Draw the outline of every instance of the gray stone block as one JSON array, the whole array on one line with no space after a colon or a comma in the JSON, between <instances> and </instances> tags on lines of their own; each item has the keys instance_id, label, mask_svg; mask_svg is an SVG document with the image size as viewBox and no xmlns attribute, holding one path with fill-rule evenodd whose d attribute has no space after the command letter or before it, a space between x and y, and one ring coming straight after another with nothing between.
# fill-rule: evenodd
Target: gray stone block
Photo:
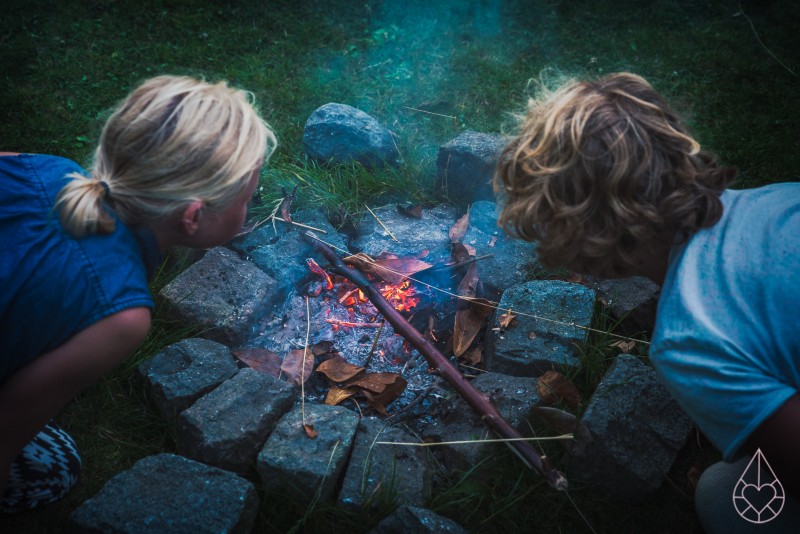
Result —
<instances>
[{"instance_id":1,"label":"gray stone block","mask_svg":"<svg viewBox=\"0 0 800 534\"><path fill-rule=\"evenodd\" d=\"M303 135L303 144L306 154L310 157L324 162L345 163L356 161L368 167L381 167L386 164L397 166L400 162L400 157L391 133L376 120L365 112L344 104L328 103L315 110L306 122Z\"/></svg>"},{"instance_id":2,"label":"gray stone block","mask_svg":"<svg viewBox=\"0 0 800 534\"><path fill-rule=\"evenodd\" d=\"M243 260L231 250L220 246L209 251L199 260L161 290L160 294L167 302L172 313L185 325L204 325L203 337L233 346L243 343L251 334L252 323L275 304L277 282L250 262Z\"/></svg>"},{"instance_id":3,"label":"gray stone block","mask_svg":"<svg viewBox=\"0 0 800 534\"><path fill-rule=\"evenodd\" d=\"M500 304L502 310L515 310L536 316L517 315L517 324L502 331L491 329L486 337L486 364L488 370L521 376L539 376L551 369L566 373L578 367L580 363L576 349L577 344L585 341L588 332L584 328L590 326L594 309L595 291L582 285L560 281L538 280L512 287L503 294ZM506 313L498 309L492 317L491 325L497 325L498 314Z\"/></svg>"},{"instance_id":4,"label":"gray stone block","mask_svg":"<svg viewBox=\"0 0 800 534\"><path fill-rule=\"evenodd\" d=\"M662 483L692 428L692 422L680 408L657 378L654 370L633 356L619 355L599 384L581 420L591 431L593 440L581 453L565 458L568 479L596 485L597 489L611 495L632 501L640 500L653 493Z\"/></svg>"},{"instance_id":5,"label":"gray stone block","mask_svg":"<svg viewBox=\"0 0 800 534\"><path fill-rule=\"evenodd\" d=\"M445 194L450 201L460 206L466 206L478 200L495 200L492 182L494 171L500 154L506 143L505 138L498 134L482 133L468 130L461 133L454 139L441 146L437 158L437 170L438 186Z\"/></svg>"},{"instance_id":6,"label":"gray stone block","mask_svg":"<svg viewBox=\"0 0 800 534\"><path fill-rule=\"evenodd\" d=\"M480 260L477 265L478 275L485 287L490 286L501 293L511 287L532 280L541 268L536 255L536 244L509 237L497 224L500 209L496 203L487 201L478 201L469 206L470 224L467 232L462 240L464 244L472 246L476 251L477 256L493 255L491 257Z\"/></svg>"},{"instance_id":7,"label":"gray stone block","mask_svg":"<svg viewBox=\"0 0 800 534\"><path fill-rule=\"evenodd\" d=\"M389 426L386 420L370 417L361 419L342 486L338 498L339 504L352 509L369 508L376 509L386 498L392 498L401 503L421 506L430 498L431 486L431 469L424 449L418 447L383 445L374 445L375 441L408 443L416 441L412 436L397 427Z\"/></svg>"},{"instance_id":8,"label":"gray stone block","mask_svg":"<svg viewBox=\"0 0 800 534\"><path fill-rule=\"evenodd\" d=\"M441 533L454 534L466 534L467 530L454 521L427 509L407 505L400 507L380 522L376 527L369 531L370 534L437 534Z\"/></svg>"},{"instance_id":9,"label":"gray stone block","mask_svg":"<svg viewBox=\"0 0 800 534\"><path fill-rule=\"evenodd\" d=\"M191 406L195 401L238 372L238 366L228 347L210 340L198 338L190 338L171 345L139 365L138 370L145 382L150 397L162 415L167 419L174 422L179 413Z\"/></svg>"},{"instance_id":10,"label":"gray stone block","mask_svg":"<svg viewBox=\"0 0 800 534\"><path fill-rule=\"evenodd\" d=\"M286 382L249 368L243 368L237 374L200 399L192 406L180 414L177 429L179 449L186 456L208 464L240 473L244 473L253 465L260 450L279 419L290 409L295 396L294 388Z\"/></svg>"},{"instance_id":11,"label":"gray stone block","mask_svg":"<svg viewBox=\"0 0 800 534\"><path fill-rule=\"evenodd\" d=\"M297 405L279 421L258 456L257 469L261 477L263 487L267 490L284 489L304 499L310 499L317 495L322 501L333 498L338 480L345 467L358 426L358 416L352 411L339 406L307 405L305 407L305 423L313 426L318 435L314 438L308 437L304 429L301 407Z\"/></svg>"},{"instance_id":12,"label":"gray stone block","mask_svg":"<svg viewBox=\"0 0 800 534\"><path fill-rule=\"evenodd\" d=\"M108 532L123 533L167 532L176 534L217 533L221 532L238 533L249 533L254 525L259 505L258 497L252 483L232 473L172 454L160 454L141 459L130 469L112 477L96 495L82 503L71 515L69 521L71 529L79 532L104 533Z\"/></svg>"},{"instance_id":13,"label":"gray stone block","mask_svg":"<svg viewBox=\"0 0 800 534\"><path fill-rule=\"evenodd\" d=\"M503 418L524 435L530 430L526 420L533 419L531 412L539 401L535 378L510 376L498 373L489 372L480 375L471 382L473 386L487 395ZM455 396L445 411L445 415L433 422L424 432L424 438L443 442L456 441L473 441L496 438L471 407L459 396ZM442 463L451 471L470 469L503 446L496 443L440 445L432 449Z\"/></svg>"},{"instance_id":14,"label":"gray stone block","mask_svg":"<svg viewBox=\"0 0 800 534\"><path fill-rule=\"evenodd\" d=\"M385 251L400 256L416 256L425 249L430 253L422 260L430 263L450 258L451 250L449 231L457 219L455 207L440 204L432 209L422 209L422 219L413 218L400 214L394 204L373 209L376 215L391 232L397 241L393 239L382 225L370 214L366 214L358 224L358 236L352 243L355 249L374 257Z\"/></svg>"},{"instance_id":15,"label":"gray stone block","mask_svg":"<svg viewBox=\"0 0 800 534\"><path fill-rule=\"evenodd\" d=\"M656 312L660 290L659 286L645 277L634 277L622 279L601 279L593 277L586 277L588 285L596 290L599 299L607 305L613 317L624 322L622 323L630 329L651 332L655 323Z\"/></svg>"}]
</instances>

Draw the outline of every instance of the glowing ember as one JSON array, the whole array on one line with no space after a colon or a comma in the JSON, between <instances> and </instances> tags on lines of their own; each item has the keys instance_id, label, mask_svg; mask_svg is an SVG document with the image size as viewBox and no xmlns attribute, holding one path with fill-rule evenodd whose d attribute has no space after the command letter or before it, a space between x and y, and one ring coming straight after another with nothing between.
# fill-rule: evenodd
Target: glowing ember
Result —
<instances>
[{"instance_id":1,"label":"glowing ember","mask_svg":"<svg viewBox=\"0 0 800 534\"><path fill-rule=\"evenodd\" d=\"M409 280L405 280L398 285L390 285L388 284L381 289L383 296L399 311L407 311L416 306L422 300L416 294L416 292L411 285Z\"/></svg>"}]
</instances>

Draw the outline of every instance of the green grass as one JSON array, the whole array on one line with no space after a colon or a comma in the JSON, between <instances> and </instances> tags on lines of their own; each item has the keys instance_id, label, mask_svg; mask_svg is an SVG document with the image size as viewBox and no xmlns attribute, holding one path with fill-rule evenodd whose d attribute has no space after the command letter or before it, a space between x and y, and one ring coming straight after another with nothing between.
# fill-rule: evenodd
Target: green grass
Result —
<instances>
[{"instance_id":1,"label":"green grass","mask_svg":"<svg viewBox=\"0 0 800 534\"><path fill-rule=\"evenodd\" d=\"M340 222L360 214L364 204L391 201L430 202L438 147L466 129L497 133L513 129L512 113L521 111L539 79L551 84L568 77L591 77L625 69L643 75L675 105L702 144L741 170L740 186L798 180L800 160L800 51L795 33L800 25L800 5L792 0L763 2L728 0L598 0L349 2L344 0L256 1L121 0L8 2L0 23L0 150L58 154L87 165L103 122L113 106L144 78L159 74L187 74L227 80L254 93L265 117L277 132L280 145L260 183L265 211L284 188L299 186L296 207L322 206ZM176 449L172 435L145 399L133 369L139 361L186 334L159 319L149 340L131 361L71 403L58 419L77 438L85 463L82 484L62 503L0 522L3 532L58 532L72 509L97 491L107 479L148 454ZM545 532L585 531L585 524L568 498L547 488L536 475L520 470L517 461L504 452L488 460L480 471L451 480L434 497L432 508L456 518L476 532L513 531L533 525ZM394 132L405 166L373 173L355 164L326 168L305 160L302 151L303 124L314 109L330 101L349 104L364 110ZM717 457L707 442L691 439L662 489L640 505L622 505L587 488L574 487L570 496L600 532L670 530L697 531L685 474L693 464L706 465ZM313 508L265 495L257 531L366 531L379 518L354 516L322 502ZM591 391L615 352L607 338L592 336L582 355L587 365L574 379L582 390Z\"/></svg>"}]
</instances>

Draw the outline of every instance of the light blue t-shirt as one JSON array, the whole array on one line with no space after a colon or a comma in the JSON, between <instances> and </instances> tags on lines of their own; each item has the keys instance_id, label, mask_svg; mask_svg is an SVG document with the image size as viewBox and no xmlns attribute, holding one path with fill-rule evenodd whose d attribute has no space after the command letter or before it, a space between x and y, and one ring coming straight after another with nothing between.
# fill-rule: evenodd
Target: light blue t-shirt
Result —
<instances>
[{"instance_id":1,"label":"light blue t-shirt","mask_svg":"<svg viewBox=\"0 0 800 534\"><path fill-rule=\"evenodd\" d=\"M650 352L651 359L660 377L678 402L727 460L735 459L739 449L757 427L800 389L800 183L783 183L742 191L726 190L722 196L724 212L718 223L695 234L684 244L673 247L659 303Z\"/></svg>"}]
</instances>

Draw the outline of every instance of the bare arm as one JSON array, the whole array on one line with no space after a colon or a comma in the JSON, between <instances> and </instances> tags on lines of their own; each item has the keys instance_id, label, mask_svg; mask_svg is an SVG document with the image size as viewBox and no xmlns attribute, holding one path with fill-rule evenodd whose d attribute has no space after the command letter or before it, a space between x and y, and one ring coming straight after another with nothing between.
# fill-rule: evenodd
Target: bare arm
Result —
<instances>
[{"instance_id":1,"label":"bare arm","mask_svg":"<svg viewBox=\"0 0 800 534\"><path fill-rule=\"evenodd\" d=\"M140 307L122 311L105 318L80 332L56 349L40 356L18 371L0 386L0 494L4 491L11 462L22 449L73 397L107 373L132 354L144 339L150 327L151 316L148 308Z\"/></svg>"},{"instance_id":2,"label":"bare arm","mask_svg":"<svg viewBox=\"0 0 800 534\"><path fill-rule=\"evenodd\" d=\"M800 498L800 439L800 394L795 394L757 428L745 443L745 448L749 453L754 454L756 449L760 449L786 491L790 493L796 498Z\"/></svg>"}]
</instances>

